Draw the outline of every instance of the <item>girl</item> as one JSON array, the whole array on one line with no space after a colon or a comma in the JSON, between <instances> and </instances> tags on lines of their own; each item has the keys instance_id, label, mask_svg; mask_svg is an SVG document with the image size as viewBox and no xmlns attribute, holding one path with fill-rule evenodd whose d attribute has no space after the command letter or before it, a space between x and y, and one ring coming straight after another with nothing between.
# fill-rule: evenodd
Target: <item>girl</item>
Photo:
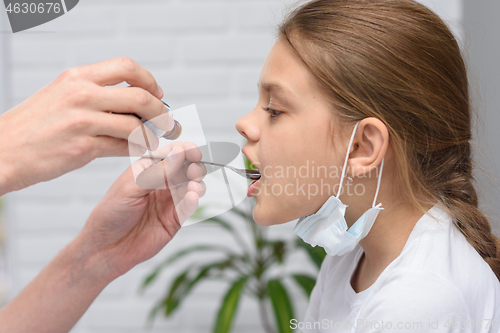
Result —
<instances>
[{"instance_id":1,"label":"girl","mask_svg":"<svg viewBox=\"0 0 500 333\"><path fill-rule=\"evenodd\" d=\"M292 12L280 27L277 41L268 55L259 80L259 101L255 109L237 123L237 130L248 140L243 152L262 173L261 179L250 186L248 195L255 197L254 219L261 225L278 224L300 218L295 230L306 242L325 247L328 254L320 271L305 319L297 326L308 332L344 331L349 332L401 331L494 332L500 331L500 243L492 234L488 220L478 208L478 199L472 183L471 138L471 113L466 69L456 40L441 19L427 8L411 0L316 0L307 3Z\"/></svg>"}]
</instances>

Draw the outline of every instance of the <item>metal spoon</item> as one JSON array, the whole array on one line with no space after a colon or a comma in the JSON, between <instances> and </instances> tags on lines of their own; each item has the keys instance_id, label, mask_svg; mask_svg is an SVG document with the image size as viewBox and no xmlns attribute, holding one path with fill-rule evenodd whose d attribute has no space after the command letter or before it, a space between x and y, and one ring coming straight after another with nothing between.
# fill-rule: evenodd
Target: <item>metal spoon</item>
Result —
<instances>
[{"instance_id":1,"label":"metal spoon","mask_svg":"<svg viewBox=\"0 0 500 333\"><path fill-rule=\"evenodd\" d=\"M242 169L238 169L230 166L216 163L201 161L199 163L207 164L221 167L225 167L244 177L248 178L246 179L256 180L260 179L261 175L259 170Z\"/></svg>"},{"instance_id":2,"label":"metal spoon","mask_svg":"<svg viewBox=\"0 0 500 333\"><path fill-rule=\"evenodd\" d=\"M210 162L203 161L200 161L195 163L200 163L217 166L221 167L225 167L242 176L248 179L255 180L259 180L261 176L260 172L259 170L241 169L236 168L226 165ZM167 158L167 156L151 155L145 155L147 156L142 156L142 158L163 159Z\"/></svg>"}]
</instances>

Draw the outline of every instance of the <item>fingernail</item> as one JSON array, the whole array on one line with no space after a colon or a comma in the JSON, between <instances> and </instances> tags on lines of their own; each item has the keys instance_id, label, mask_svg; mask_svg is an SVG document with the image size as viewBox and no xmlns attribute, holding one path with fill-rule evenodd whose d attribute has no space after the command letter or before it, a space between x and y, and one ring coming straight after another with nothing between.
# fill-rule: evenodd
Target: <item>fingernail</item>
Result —
<instances>
[{"instance_id":1,"label":"fingernail","mask_svg":"<svg viewBox=\"0 0 500 333\"><path fill-rule=\"evenodd\" d=\"M196 166L198 169L200 173L200 176L204 176L206 173L205 168L202 166L198 164L196 164Z\"/></svg>"},{"instance_id":2,"label":"fingernail","mask_svg":"<svg viewBox=\"0 0 500 333\"><path fill-rule=\"evenodd\" d=\"M158 88L159 98L162 98L164 93L161 87L158 85Z\"/></svg>"},{"instance_id":3,"label":"fingernail","mask_svg":"<svg viewBox=\"0 0 500 333\"><path fill-rule=\"evenodd\" d=\"M172 151L168 154L167 158L172 161L176 160L179 157L175 154L177 154L177 149L178 151L177 147L174 147Z\"/></svg>"}]
</instances>

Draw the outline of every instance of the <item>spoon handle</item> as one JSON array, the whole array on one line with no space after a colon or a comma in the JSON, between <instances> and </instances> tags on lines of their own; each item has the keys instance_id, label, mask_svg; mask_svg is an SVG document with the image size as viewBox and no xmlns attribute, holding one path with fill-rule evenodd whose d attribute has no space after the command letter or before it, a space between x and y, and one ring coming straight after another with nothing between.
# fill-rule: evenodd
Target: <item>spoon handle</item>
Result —
<instances>
[{"instance_id":1,"label":"spoon handle","mask_svg":"<svg viewBox=\"0 0 500 333\"><path fill-rule=\"evenodd\" d=\"M195 163L201 163L211 165L228 168L229 169L242 176L248 179L255 180L256 180L260 179L261 175L259 170L242 169L238 169L230 166L212 162L200 161ZM147 156L142 156L142 158L163 159L167 158L167 156L153 155L148 156L146 155Z\"/></svg>"}]
</instances>

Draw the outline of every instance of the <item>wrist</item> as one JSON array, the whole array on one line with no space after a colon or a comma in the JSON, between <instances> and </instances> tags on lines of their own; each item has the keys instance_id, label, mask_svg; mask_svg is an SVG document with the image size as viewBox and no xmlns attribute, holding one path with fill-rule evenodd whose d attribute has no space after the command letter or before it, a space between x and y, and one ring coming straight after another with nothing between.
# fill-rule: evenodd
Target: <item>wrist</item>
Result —
<instances>
[{"instance_id":1,"label":"wrist","mask_svg":"<svg viewBox=\"0 0 500 333\"><path fill-rule=\"evenodd\" d=\"M11 181L13 178L13 176L10 170L9 166L2 162L1 157L0 155L0 197L14 190L11 187Z\"/></svg>"},{"instance_id":2,"label":"wrist","mask_svg":"<svg viewBox=\"0 0 500 333\"><path fill-rule=\"evenodd\" d=\"M1 149L0 150L0 196L16 190L14 184L14 180L16 176L15 168L7 156L7 152ZM0 131L4 130L0 125Z\"/></svg>"},{"instance_id":3,"label":"wrist","mask_svg":"<svg viewBox=\"0 0 500 333\"><path fill-rule=\"evenodd\" d=\"M120 275L111 270L103 255L94 249L84 237L80 234L64 249L66 257L66 264L71 272L71 275L74 279L83 280L79 282L87 283L96 288L101 290Z\"/></svg>"},{"instance_id":4,"label":"wrist","mask_svg":"<svg viewBox=\"0 0 500 333\"><path fill-rule=\"evenodd\" d=\"M5 162L5 158L4 154L5 153L0 150L0 197L9 192L10 192L8 187L9 187L8 183L9 179L12 179L9 174L9 168L8 163ZM0 131L4 131L2 124L4 120L2 119L5 117L1 117L0 120Z\"/></svg>"},{"instance_id":5,"label":"wrist","mask_svg":"<svg viewBox=\"0 0 500 333\"><path fill-rule=\"evenodd\" d=\"M56 256L29 285L25 288L8 304L0 312L1 332L69 332L93 302L112 279L106 275L99 257L86 250L85 244L78 237L60 251Z\"/></svg>"}]
</instances>

